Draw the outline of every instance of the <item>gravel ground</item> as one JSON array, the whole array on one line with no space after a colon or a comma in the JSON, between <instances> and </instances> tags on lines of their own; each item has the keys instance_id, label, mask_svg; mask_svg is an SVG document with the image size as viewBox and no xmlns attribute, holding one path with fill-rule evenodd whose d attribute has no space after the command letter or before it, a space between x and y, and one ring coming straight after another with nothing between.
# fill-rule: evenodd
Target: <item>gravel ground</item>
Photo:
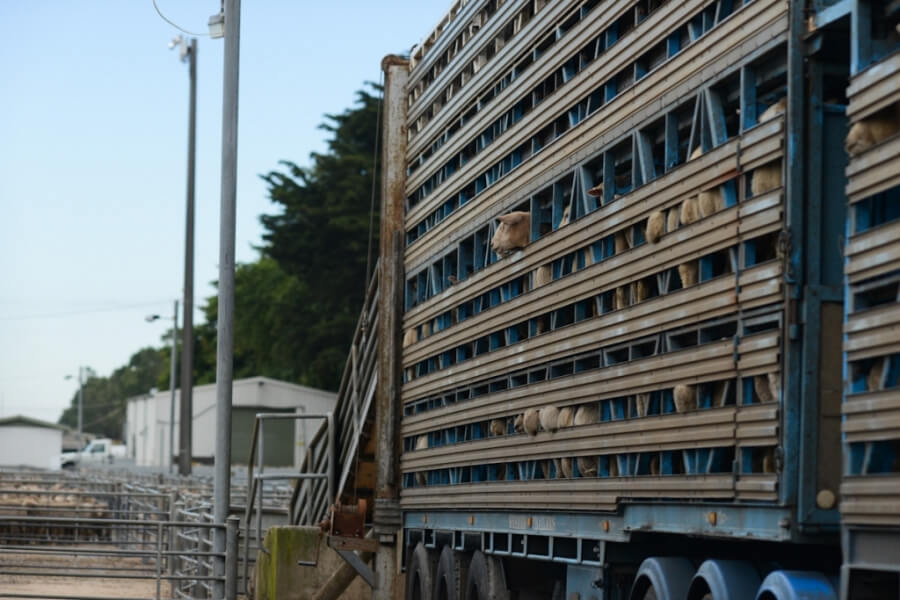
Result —
<instances>
[{"instance_id":1,"label":"gravel ground","mask_svg":"<svg viewBox=\"0 0 900 600\"><path fill-rule=\"evenodd\" d=\"M155 579L123 579L102 577L113 573L110 569L116 569L115 574L135 574L135 570L151 570L143 575L153 577L154 564L143 564L139 558L66 555L40 555L24 553L2 553L0 557L0 572L14 571L34 573L33 575L0 575L0 598L18 598L17 594L40 598L60 596L71 598L106 598L122 600L137 598L146 599L157 598L157 585ZM168 582L161 582L159 598L169 598ZM83 574L97 572L95 577L65 577L66 572Z\"/></svg>"}]
</instances>

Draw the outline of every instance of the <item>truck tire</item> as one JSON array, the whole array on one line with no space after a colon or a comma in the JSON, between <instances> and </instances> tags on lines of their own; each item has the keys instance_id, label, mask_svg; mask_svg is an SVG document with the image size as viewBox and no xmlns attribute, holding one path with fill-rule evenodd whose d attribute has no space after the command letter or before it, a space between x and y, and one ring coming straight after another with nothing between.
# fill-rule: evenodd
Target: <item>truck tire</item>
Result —
<instances>
[{"instance_id":1,"label":"truck tire","mask_svg":"<svg viewBox=\"0 0 900 600\"><path fill-rule=\"evenodd\" d=\"M501 561L494 557L484 555L481 551L476 551L473 555L467 572L465 591L466 589L465 600L509 600L509 593L506 585L505 578Z\"/></svg>"},{"instance_id":2,"label":"truck tire","mask_svg":"<svg viewBox=\"0 0 900 600\"><path fill-rule=\"evenodd\" d=\"M405 600L432 600L432 591L434 587L434 553L426 549L420 541L410 554L407 568Z\"/></svg>"},{"instance_id":3,"label":"truck tire","mask_svg":"<svg viewBox=\"0 0 900 600\"><path fill-rule=\"evenodd\" d=\"M435 576L433 600L463 600L463 594L468 568L469 556L461 552L456 552L449 546L444 546L439 557Z\"/></svg>"}]
</instances>

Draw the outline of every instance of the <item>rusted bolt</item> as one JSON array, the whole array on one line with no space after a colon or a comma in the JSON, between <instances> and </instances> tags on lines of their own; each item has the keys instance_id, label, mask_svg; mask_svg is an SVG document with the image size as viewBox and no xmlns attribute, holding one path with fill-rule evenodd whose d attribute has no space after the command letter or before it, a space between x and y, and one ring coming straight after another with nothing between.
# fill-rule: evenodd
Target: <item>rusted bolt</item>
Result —
<instances>
[{"instance_id":1,"label":"rusted bolt","mask_svg":"<svg viewBox=\"0 0 900 600\"><path fill-rule=\"evenodd\" d=\"M474 515L470 515L468 519L469 525L474 525L475 519Z\"/></svg>"},{"instance_id":2,"label":"rusted bolt","mask_svg":"<svg viewBox=\"0 0 900 600\"><path fill-rule=\"evenodd\" d=\"M717 525L717 513L714 511L712 511L708 513L707 518L710 525L715 526Z\"/></svg>"},{"instance_id":3,"label":"rusted bolt","mask_svg":"<svg viewBox=\"0 0 900 600\"><path fill-rule=\"evenodd\" d=\"M602 528L604 532L609 532L610 528L610 523L607 519L602 522Z\"/></svg>"},{"instance_id":4,"label":"rusted bolt","mask_svg":"<svg viewBox=\"0 0 900 600\"><path fill-rule=\"evenodd\" d=\"M528 517L526 522L528 528L531 528L533 524L533 519L532 517Z\"/></svg>"}]
</instances>

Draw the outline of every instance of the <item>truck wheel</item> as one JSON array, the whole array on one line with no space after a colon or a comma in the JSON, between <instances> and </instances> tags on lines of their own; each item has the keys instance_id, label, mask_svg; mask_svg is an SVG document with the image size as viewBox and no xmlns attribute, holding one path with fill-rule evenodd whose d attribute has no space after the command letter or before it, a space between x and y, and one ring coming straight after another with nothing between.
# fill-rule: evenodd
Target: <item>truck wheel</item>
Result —
<instances>
[{"instance_id":1,"label":"truck wheel","mask_svg":"<svg viewBox=\"0 0 900 600\"><path fill-rule=\"evenodd\" d=\"M432 600L432 591L434 587L434 562L433 553L425 548L420 541L411 553L408 562L406 578L406 600Z\"/></svg>"},{"instance_id":2,"label":"truck wheel","mask_svg":"<svg viewBox=\"0 0 900 600\"><path fill-rule=\"evenodd\" d=\"M466 580L469 559L468 555L461 552L456 552L449 546L444 546L439 557L435 577L435 586L433 596L433 600L463 600L463 591Z\"/></svg>"},{"instance_id":3,"label":"truck wheel","mask_svg":"<svg viewBox=\"0 0 900 600\"><path fill-rule=\"evenodd\" d=\"M465 593L465 600L509 600L509 595L506 585L502 564L499 559L484 555L481 551L477 551L473 554L466 579Z\"/></svg>"}]
</instances>

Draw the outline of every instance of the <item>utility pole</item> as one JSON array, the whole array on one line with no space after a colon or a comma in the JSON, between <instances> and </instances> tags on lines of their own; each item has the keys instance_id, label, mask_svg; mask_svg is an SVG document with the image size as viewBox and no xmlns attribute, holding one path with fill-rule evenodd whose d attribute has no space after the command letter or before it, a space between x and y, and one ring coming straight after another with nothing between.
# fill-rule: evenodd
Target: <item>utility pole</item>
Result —
<instances>
[{"instance_id":1,"label":"utility pole","mask_svg":"<svg viewBox=\"0 0 900 600\"><path fill-rule=\"evenodd\" d=\"M182 357L180 393L181 400L180 411L179 444L179 474L188 476L191 472L192 452L193 322L194 216L195 212L195 166L197 53L197 40L192 37L189 48L182 51L182 56L188 58L189 64L190 91L189 104L187 184L183 300Z\"/></svg>"},{"instance_id":2,"label":"utility pole","mask_svg":"<svg viewBox=\"0 0 900 600\"><path fill-rule=\"evenodd\" d=\"M379 543L376 551L374 600L391 600L396 597L397 534L400 527L399 490L399 469L400 439L399 435L401 371L401 303L403 287L403 212L407 126L406 90L409 72L408 60L390 54L381 61L384 74L381 211L379 288L378 293L378 384L375 397L376 407L375 437L377 441L374 534Z\"/></svg>"},{"instance_id":3,"label":"utility pole","mask_svg":"<svg viewBox=\"0 0 900 600\"><path fill-rule=\"evenodd\" d=\"M217 335L216 396L216 450L214 466L214 523L225 525L230 509L230 486L232 391L234 334L235 239L239 69L240 0L224 0L225 30L221 184L218 309ZM217 553L225 553L226 538L224 529L215 529L212 550ZM221 577L225 575L225 561L223 556L217 556L214 566L214 575ZM224 583L216 580L214 590L214 598L224 597Z\"/></svg>"}]
</instances>

